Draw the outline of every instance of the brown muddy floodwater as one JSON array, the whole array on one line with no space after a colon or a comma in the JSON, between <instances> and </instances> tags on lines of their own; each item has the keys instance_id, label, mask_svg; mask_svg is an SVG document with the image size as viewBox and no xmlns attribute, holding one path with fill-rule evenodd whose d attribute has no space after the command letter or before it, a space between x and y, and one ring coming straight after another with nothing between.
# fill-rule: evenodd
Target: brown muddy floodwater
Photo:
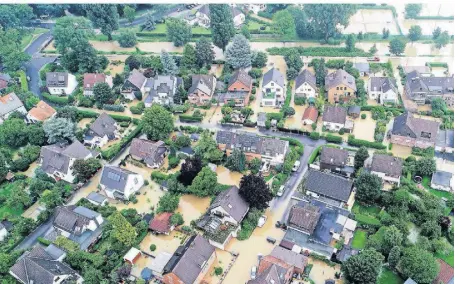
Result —
<instances>
[{"instance_id":1,"label":"brown muddy floodwater","mask_svg":"<svg viewBox=\"0 0 455 284\"><path fill-rule=\"evenodd\" d=\"M217 276L214 271L216 267L221 267L224 273L228 268L229 270L229 265L235 258L229 252L221 250L217 248L216 249L216 258L212 265L203 279L206 283L214 284L218 283L221 279L221 275ZM224 281L223 282L227 284L229 283L225 281Z\"/></svg>"},{"instance_id":2,"label":"brown muddy floodwater","mask_svg":"<svg viewBox=\"0 0 455 284\"><path fill-rule=\"evenodd\" d=\"M241 178L243 177L243 174L242 174L238 172L231 172L230 170L223 166L217 166L216 172L217 174L218 179L218 183L229 185L235 185L239 186Z\"/></svg>"},{"instance_id":3,"label":"brown muddy floodwater","mask_svg":"<svg viewBox=\"0 0 455 284\"><path fill-rule=\"evenodd\" d=\"M340 271L340 265L335 265L337 266L331 267L324 262L319 260L315 260L310 258L308 262L313 264L313 268L312 268L309 276L313 280L315 284L324 284L326 279L335 279L335 273ZM341 280L337 280L336 283L343 283L343 281Z\"/></svg>"},{"instance_id":4,"label":"brown muddy floodwater","mask_svg":"<svg viewBox=\"0 0 455 284\"><path fill-rule=\"evenodd\" d=\"M384 27L388 29L392 35L398 34L398 30L395 23L392 11L384 9L384 10L377 9L373 10L367 9L360 9L349 19L349 25L343 29L342 33L345 34L355 33L356 34L360 32L365 33L371 32L374 33L381 33Z\"/></svg>"},{"instance_id":5,"label":"brown muddy floodwater","mask_svg":"<svg viewBox=\"0 0 455 284\"><path fill-rule=\"evenodd\" d=\"M140 249L145 252L151 254L155 256L162 252L167 252L173 254L178 247L186 237L186 235L178 232L174 230L168 235L155 235L149 232L140 245ZM156 250L152 252L150 250L150 245L156 244Z\"/></svg>"},{"instance_id":6,"label":"brown muddy floodwater","mask_svg":"<svg viewBox=\"0 0 455 284\"><path fill-rule=\"evenodd\" d=\"M207 209L210 205L210 197L201 198L194 195L185 194L180 197L179 208L178 206L177 212L182 214L184 218L184 225L190 225L191 221L197 219L206 212Z\"/></svg>"},{"instance_id":7,"label":"brown muddy floodwater","mask_svg":"<svg viewBox=\"0 0 455 284\"><path fill-rule=\"evenodd\" d=\"M366 111L362 111L361 114L366 114L366 119L357 118L354 122L354 128L353 133L356 138L370 141L374 141L374 132L376 125L376 121L372 119L371 114L371 112Z\"/></svg>"},{"instance_id":8,"label":"brown muddy floodwater","mask_svg":"<svg viewBox=\"0 0 455 284\"><path fill-rule=\"evenodd\" d=\"M393 144L392 149L391 151L394 156L399 157L405 159L411 155L412 149L411 147L408 147L396 144Z\"/></svg>"}]
</instances>

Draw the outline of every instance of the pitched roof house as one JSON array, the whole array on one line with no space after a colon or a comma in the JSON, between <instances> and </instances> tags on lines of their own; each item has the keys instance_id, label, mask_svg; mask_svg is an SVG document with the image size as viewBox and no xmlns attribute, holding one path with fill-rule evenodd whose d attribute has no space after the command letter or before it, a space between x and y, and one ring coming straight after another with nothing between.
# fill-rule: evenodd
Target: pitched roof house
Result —
<instances>
[{"instance_id":1,"label":"pitched roof house","mask_svg":"<svg viewBox=\"0 0 455 284\"><path fill-rule=\"evenodd\" d=\"M156 168L160 167L163 163L167 149L164 142L162 141L153 142L145 139L133 138L129 152L132 158L136 160L143 161L148 167L152 168Z\"/></svg>"},{"instance_id":2,"label":"pitched roof house","mask_svg":"<svg viewBox=\"0 0 455 284\"><path fill-rule=\"evenodd\" d=\"M210 102L215 91L216 85L216 78L212 75L192 75L192 84L188 92L188 100L193 104L200 105L204 105Z\"/></svg>"},{"instance_id":3,"label":"pitched roof house","mask_svg":"<svg viewBox=\"0 0 455 284\"><path fill-rule=\"evenodd\" d=\"M136 97L135 93L139 93L142 95L146 94L145 93L145 85L147 81L147 79L141 72L136 69L133 69L129 76L121 88L121 92L125 98L130 100L134 100Z\"/></svg>"},{"instance_id":4,"label":"pitched roof house","mask_svg":"<svg viewBox=\"0 0 455 284\"><path fill-rule=\"evenodd\" d=\"M149 225L149 229L151 230L157 234L164 234L169 235L170 231L172 231L174 227L170 222L171 216L172 218L173 213L168 212L164 212L156 215L154 217L150 222Z\"/></svg>"},{"instance_id":5,"label":"pitched roof house","mask_svg":"<svg viewBox=\"0 0 455 284\"><path fill-rule=\"evenodd\" d=\"M349 154L347 150L329 147L325 146L321 148L320 155L320 169L323 170L327 169L331 170L335 170L338 168L340 169L348 165Z\"/></svg>"},{"instance_id":6,"label":"pitched roof house","mask_svg":"<svg viewBox=\"0 0 455 284\"><path fill-rule=\"evenodd\" d=\"M319 208L310 204L306 204L303 206L293 206L289 214L288 225L306 234L311 235L314 231L321 215Z\"/></svg>"},{"instance_id":7,"label":"pitched roof house","mask_svg":"<svg viewBox=\"0 0 455 284\"><path fill-rule=\"evenodd\" d=\"M76 88L78 84L77 80L75 76L67 72L46 72L46 86L48 90L51 95L69 95L73 93Z\"/></svg>"},{"instance_id":8,"label":"pitched roof house","mask_svg":"<svg viewBox=\"0 0 455 284\"><path fill-rule=\"evenodd\" d=\"M55 179L58 180L62 179L70 183L74 182L74 178L72 166L76 160L81 159L85 160L100 155L96 152L92 152L85 148L79 141L75 140L72 144L64 144L60 143L44 146L41 149L39 161L42 170Z\"/></svg>"},{"instance_id":9,"label":"pitched roof house","mask_svg":"<svg viewBox=\"0 0 455 284\"><path fill-rule=\"evenodd\" d=\"M454 268L441 259L438 259L440 269L438 274L436 278L433 280L432 284L453 284L454 282Z\"/></svg>"},{"instance_id":10,"label":"pitched roof house","mask_svg":"<svg viewBox=\"0 0 455 284\"><path fill-rule=\"evenodd\" d=\"M113 81L111 76L100 73L85 73L83 79L83 95L86 96L93 96L93 89L96 83L107 83L112 89L113 85Z\"/></svg>"},{"instance_id":11,"label":"pitched roof house","mask_svg":"<svg viewBox=\"0 0 455 284\"><path fill-rule=\"evenodd\" d=\"M329 173L322 172L309 169L305 177L304 182L304 187L306 194L314 197L326 203L341 207L348 202L350 197L353 186L353 182L347 179L340 176Z\"/></svg>"},{"instance_id":12,"label":"pitched roof house","mask_svg":"<svg viewBox=\"0 0 455 284\"><path fill-rule=\"evenodd\" d=\"M411 112L406 112L394 118L393 126L391 132L391 143L397 144L410 147L417 147L422 148L435 147L435 145L439 128L439 122L434 121L425 119L415 118Z\"/></svg>"},{"instance_id":13,"label":"pitched roof house","mask_svg":"<svg viewBox=\"0 0 455 284\"><path fill-rule=\"evenodd\" d=\"M408 73L406 77L406 82L405 86L404 91L407 97L412 100L418 104L423 104L428 103L431 99L436 98L442 98L446 103L448 107L453 109L454 97L454 76L448 77L423 76L417 71L413 71Z\"/></svg>"},{"instance_id":14,"label":"pitched roof house","mask_svg":"<svg viewBox=\"0 0 455 284\"><path fill-rule=\"evenodd\" d=\"M332 104L340 101L344 101L346 102L352 99L355 99L355 94L357 90L355 82L355 78L344 70L343 69L339 69L329 74L325 78L325 89L327 93L328 102Z\"/></svg>"},{"instance_id":15,"label":"pitched roof house","mask_svg":"<svg viewBox=\"0 0 455 284\"><path fill-rule=\"evenodd\" d=\"M262 87L262 95L261 106L268 106L273 107L280 106L284 103L286 95L285 92L285 86L284 75L276 68L272 68L266 72L263 76Z\"/></svg>"},{"instance_id":16,"label":"pitched roof house","mask_svg":"<svg viewBox=\"0 0 455 284\"><path fill-rule=\"evenodd\" d=\"M14 92L13 92L3 96L0 96L0 124L2 124L11 114L15 112L19 112L25 115L27 112L22 102L17 96Z\"/></svg>"},{"instance_id":17,"label":"pitched roof house","mask_svg":"<svg viewBox=\"0 0 455 284\"><path fill-rule=\"evenodd\" d=\"M202 6L197 10L195 14L191 14L191 13L186 15L185 19L190 25L194 25L197 24L206 28L209 28L211 20L210 13L209 5L207 4ZM237 28L241 26L245 21L245 15L237 8L233 6L231 6L231 13L234 25Z\"/></svg>"},{"instance_id":18,"label":"pitched roof house","mask_svg":"<svg viewBox=\"0 0 455 284\"><path fill-rule=\"evenodd\" d=\"M370 66L368 62L357 62L359 63L354 63L353 66L355 69L359 71L359 75L363 77L366 76L368 76L370 72Z\"/></svg>"},{"instance_id":19,"label":"pitched roof house","mask_svg":"<svg viewBox=\"0 0 455 284\"><path fill-rule=\"evenodd\" d=\"M109 198L116 199L128 200L132 194L134 194L141 188L144 183L144 179L141 175L120 167L111 165L106 165L103 169L100 182L101 187Z\"/></svg>"},{"instance_id":20,"label":"pitched roof house","mask_svg":"<svg viewBox=\"0 0 455 284\"><path fill-rule=\"evenodd\" d=\"M435 150L441 152L453 153L454 151L454 130L439 130L438 136L435 147Z\"/></svg>"},{"instance_id":21,"label":"pitched roof house","mask_svg":"<svg viewBox=\"0 0 455 284\"><path fill-rule=\"evenodd\" d=\"M54 117L56 114L56 110L45 102L43 101L39 101L37 105L31 109L29 111L27 115L27 120L30 122L34 123L39 122L37 121L43 122L48 119Z\"/></svg>"},{"instance_id":22,"label":"pitched roof house","mask_svg":"<svg viewBox=\"0 0 455 284\"><path fill-rule=\"evenodd\" d=\"M153 78L147 79L146 88L149 93L147 97L145 98L144 103L146 107L151 107L154 103L162 105L170 105L174 104L174 97L177 92L179 87L183 85L183 78L179 77L167 75L157 75Z\"/></svg>"},{"instance_id":23,"label":"pitched roof house","mask_svg":"<svg viewBox=\"0 0 455 284\"><path fill-rule=\"evenodd\" d=\"M336 106L325 106L322 120L325 127L332 131L338 131L343 128L345 127L347 112L345 108L344 107Z\"/></svg>"},{"instance_id":24,"label":"pitched roof house","mask_svg":"<svg viewBox=\"0 0 455 284\"><path fill-rule=\"evenodd\" d=\"M230 102L234 102L236 106L242 107L248 105L249 99L250 94L252 89L252 78L248 74L248 73L241 69L235 71L229 80L228 85L227 92L218 94L218 101L222 104L226 104Z\"/></svg>"},{"instance_id":25,"label":"pitched roof house","mask_svg":"<svg viewBox=\"0 0 455 284\"><path fill-rule=\"evenodd\" d=\"M90 126L85 135L84 140L84 144L89 145L92 147L101 147L105 145L109 141L117 139L120 135L118 131L119 127L117 123L111 116L104 112L90 125Z\"/></svg>"},{"instance_id":26,"label":"pitched roof house","mask_svg":"<svg viewBox=\"0 0 455 284\"><path fill-rule=\"evenodd\" d=\"M310 106L306 108L302 117L302 121L304 125L312 124L317 122L318 114L319 114L317 108L313 107L314 106Z\"/></svg>"},{"instance_id":27,"label":"pitched roof house","mask_svg":"<svg viewBox=\"0 0 455 284\"><path fill-rule=\"evenodd\" d=\"M239 225L249 210L249 206L247 202L240 196L239 192L239 188L237 186L233 186L228 189L223 191L219 194L211 205L209 209L212 214L222 217L223 222L229 222L235 225Z\"/></svg>"},{"instance_id":28,"label":"pitched roof house","mask_svg":"<svg viewBox=\"0 0 455 284\"><path fill-rule=\"evenodd\" d=\"M305 69L296 77L295 82L295 96L298 97L314 98L317 97L317 93L316 76L307 69Z\"/></svg>"},{"instance_id":29,"label":"pitched roof house","mask_svg":"<svg viewBox=\"0 0 455 284\"><path fill-rule=\"evenodd\" d=\"M11 268L9 272L14 278L21 283L28 284L32 283L47 284L61 283L65 281L72 280L78 283L83 281L82 277L68 265L56 259L40 245L36 245L30 252L25 252Z\"/></svg>"},{"instance_id":30,"label":"pitched roof house","mask_svg":"<svg viewBox=\"0 0 455 284\"><path fill-rule=\"evenodd\" d=\"M166 284L173 284L177 283L184 284L200 283L200 282L211 266L216 256L215 247L210 244L206 239L199 235L194 235L183 245L178 248L170 260L166 265L164 269L163 282Z\"/></svg>"},{"instance_id":31,"label":"pitched roof house","mask_svg":"<svg viewBox=\"0 0 455 284\"><path fill-rule=\"evenodd\" d=\"M94 191L92 191L86 198L89 202L97 206L103 206L107 203L107 199L105 196L98 193Z\"/></svg>"},{"instance_id":32,"label":"pitched roof house","mask_svg":"<svg viewBox=\"0 0 455 284\"><path fill-rule=\"evenodd\" d=\"M397 184L399 187L402 172L403 162L401 158L396 157L384 154L374 154L371 165L371 173L381 177L382 180L387 182Z\"/></svg>"},{"instance_id":33,"label":"pitched roof house","mask_svg":"<svg viewBox=\"0 0 455 284\"><path fill-rule=\"evenodd\" d=\"M384 77L370 77L368 83L367 89L368 93L370 99L379 101L381 104L388 103L398 103L398 94L399 96L398 90L396 86L396 81L394 78Z\"/></svg>"},{"instance_id":34,"label":"pitched roof house","mask_svg":"<svg viewBox=\"0 0 455 284\"><path fill-rule=\"evenodd\" d=\"M437 171L433 173L431 181L431 188L447 191L452 191L453 187L453 174L450 172L441 171Z\"/></svg>"}]
</instances>

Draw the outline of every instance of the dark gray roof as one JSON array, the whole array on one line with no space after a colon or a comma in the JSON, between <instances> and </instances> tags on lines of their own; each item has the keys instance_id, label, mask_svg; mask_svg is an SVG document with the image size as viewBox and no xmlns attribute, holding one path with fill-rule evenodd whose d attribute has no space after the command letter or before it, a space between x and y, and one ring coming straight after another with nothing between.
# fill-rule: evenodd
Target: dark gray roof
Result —
<instances>
[{"instance_id":1,"label":"dark gray roof","mask_svg":"<svg viewBox=\"0 0 455 284\"><path fill-rule=\"evenodd\" d=\"M279 246L275 246L270 254L272 256L278 259L283 261L288 264L296 268L303 270L308 262L308 258L302 254L289 250Z\"/></svg>"},{"instance_id":2,"label":"dark gray roof","mask_svg":"<svg viewBox=\"0 0 455 284\"><path fill-rule=\"evenodd\" d=\"M184 153L188 155L193 155L195 153L191 146L186 146L181 148L177 151Z\"/></svg>"},{"instance_id":3,"label":"dark gray roof","mask_svg":"<svg viewBox=\"0 0 455 284\"><path fill-rule=\"evenodd\" d=\"M351 256L356 255L360 252L359 251L354 249L349 245L344 245L341 251L337 252L336 259L342 262L347 261Z\"/></svg>"},{"instance_id":4,"label":"dark gray roof","mask_svg":"<svg viewBox=\"0 0 455 284\"><path fill-rule=\"evenodd\" d=\"M354 77L342 69L339 69L329 74L325 77L325 89L328 90L340 84L343 84L352 89L355 91L357 91Z\"/></svg>"},{"instance_id":5,"label":"dark gray roof","mask_svg":"<svg viewBox=\"0 0 455 284\"><path fill-rule=\"evenodd\" d=\"M384 77L370 77L370 85L371 91L380 91L384 93L385 93L391 89L392 89L394 93L398 93L398 91L396 87L396 81L394 78Z\"/></svg>"},{"instance_id":6,"label":"dark gray roof","mask_svg":"<svg viewBox=\"0 0 455 284\"><path fill-rule=\"evenodd\" d=\"M163 155L167 149L164 142L162 141L153 142L148 140L142 139L134 138L131 144L129 154L139 157L144 160L145 164L151 165L155 163L159 163L163 159Z\"/></svg>"},{"instance_id":7,"label":"dark gray roof","mask_svg":"<svg viewBox=\"0 0 455 284\"><path fill-rule=\"evenodd\" d=\"M58 144L60 143L44 146L41 149L40 157L41 163L41 167L46 173L52 174L56 171L66 173L68 170L70 159L84 159L93 153L87 149L76 139L71 145L63 144Z\"/></svg>"},{"instance_id":8,"label":"dark gray roof","mask_svg":"<svg viewBox=\"0 0 455 284\"><path fill-rule=\"evenodd\" d=\"M176 91L178 90L179 86L183 84L183 78L167 75L157 75L153 78L147 79L146 86L150 88L149 96L146 97L147 102L151 102L153 98L157 96L160 93L165 93L169 97L173 97Z\"/></svg>"},{"instance_id":9,"label":"dark gray roof","mask_svg":"<svg viewBox=\"0 0 455 284\"><path fill-rule=\"evenodd\" d=\"M426 141L433 142L437 141L437 135L439 128L439 122L434 121L425 119L415 118L411 112L406 112L396 117L395 117L391 133L394 135L415 138ZM424 134L424 136L421 135Z\"/></svg>"},{"instance_id":10,"label":"dark gray roof","mask_svg":"<svg viewBox=\"0 0 455 284\"><path fill-rule=\"evenodd\" d=\"M47 72L46 75L46 86L49 87L66 87L68 84L68 72Z\"/></svg>"},{"instance_id":11,"label":"dark gray roof","mask_svg":"<svg viewBox=\"0 0 455 284\"><path fill-rule=\"evenodd\" d=\"M355 106L350 106L348 109L348 115L356 114L360 114L361 110L360 106L357 106L353 105Z\"/></svg>"},{"instance_id":12,"label":"dark gray roof","mask_svg":"<svg viewBox=\"0 0 455 284\"><path fill-rule=\"evenodd\" d=\"M49 246L45 248L45 250L53 259L57 259L66 254L66 252L57 246L53 244L50 244Z\"/></svg>"},{"instance_id":13,"label":"dark gray roof","mask_svg":"<svg viewBox=\"0 0 455 284\"><path fill-rule=\"evenodd\" d=\"M299 88L302 84L306 82L307 83L315 89L317 88L316 83L316 78L309 70L305 69L296 77L295 82L295 88Z\"/></svg>"},{"instance_id":14,"label":"dark gray roof","mask_svg":"<svg viewBox=\"0 0 455 284\"><path fill-rule=\"evenodd\" d=\"M86 199L91 200L100 204L104 202L107 198L105 196L93 191L86 197Z\"/></svg>"},{"instance_id":15,"label":"dark gray roof","mask_svg":"<svg viewBox=\"0 0 455 284\"><path fill-rule=\"evenodd\" d=\"M289 221L288 219L289 226L294 226L301 230L302 230L311 235L315 229L321 215L318 207L308 204L303 205L305 206L293 206L289 214Z\"/></svg>"},{"instance_id":16,"label":"dark gray roof","mask_svg":"<svg viewBox=\"0 0 455 284\"><path fill-rule=\"evenodd\" d=\"M240 69L234 72L229 81L228 86L229 87L234 83L238 81L245 85L246 87L251 88L252 80L251 76L249 76L247 72L246 72L242 69Z\"/></svg>"},{"instance_id":17,"label":"dark gray roof","mask_svg":"<svg viewBox=\"0 0 455 284\"><path fill-rule=\"evenodd\" d=\"M305 177L304 186L305 190L307 190L324 196L335 200L340 201L347 202L351 193L353 183L349 180L340 176L336 175L313 170L309 169Z\"/></svg>"},{"instance_id":18,"label":"dark gray roof","mask_svg":"<svg viewBox=\"0 0 455 284\"><path fill-rule=\"evenodd\" d=\"M282 73L276 68L272 68L263 75L263 79L262 86L264 86L271 82L273 82L280 86L284 88L284 77Z\"/></svg>"},{"instance_id":19,"label":"dark gray roof","mask_svg":"<svg viewBox=\"0 0 455 284\"><path fill-rule=\"evenodd\" d=\"M355 63L354 62L353 67L356 69L360 72L367 72L367 74L370 70L370 66L368 62L358 62L360 63Z\"/></svg>"},{"instance_id":20,"label":"dark gray roof","mask_svg":"<svg viewBox=\"0 0 455 284\"><path fill-rule=\"evenodd\" d=\"M346 117L347 113L345 108L344 107L336 106L325 106L324 112L323 115L323 122L329 122L333 123L344 124L346 121Z\"/></svg>"},{"instance_id":21,"label":"dark gray roof","mask_svg":"<svg viewBox=\"0 0 455 284\"><path fill-rule=\"evenodd\" d=\"M451 186L450 182L452 178L452 173L443 171L437 171L433 173L431 183L438 185L447 187Z\"/></svg>"},{"instance_id":22,"label":"dark gray roof","mask_svg":"<svg viewBox=\"0 0 455 284\"><path fill-rule=\"evenodd\" d=\"M197 74L199 75L192 75L192 84L189 90L188 91L189 94L193 93L195 90L199 90L206 94L211 95L213 95L216 85L216 78L212 75L203 75Z\"/></svg>"},{"instance_id":23,"label":"dark gray roof","mask_svg":"<svg viewBox=\"0 0 455 284\"><path fill-rule=\"evenodd\" d=\"M438 137L436 142L436 146L454 148L454 130L439 130Z\"/></svg>"},{"instance_id":24,"label":"dark gray roof","mask_svg":"<svg viewBox=\"0 0 455 284\"><path fill-rule=\"evenodd\" d=\"M275 264L272 264L266 269L262 272L257 275L258 276L254 280L250 280L246 283L251 284L285 284L287 280L283 278L285 278L284 273L280 273L283 269L279 266Z\"/></svg>"},{"instance_id":25,"label":"dark gray roof","mask_svg":"<svg viewBox=\"0 0 455 284\"><path fill-rule=\"evenodd\" d=\"M422 76L418 71L413 71L408 73L406 79L406 88L411 92L431 92L445 94L454 94L454 76L448 77Z\"/></svg>"},{"instance_id":26,"label":"dark gray roof","mask_svg":"<svg viewBox=\"0 0 455 284\"><path fill-rule=\"evenodd\" d=\"M208 16L209 18L210 16L210 12L209 5L207 4L199 8L198 12L199 12Z\"/></svg>"},{"instance_id":27,"label":"dark gray roof","mask_svg":"<svg viewBox=\"0 0 455 284\"><path fill-rule=\"evenodd\" d=\"M346 150L336 148L328 147L322 147L320 157L320 162L326 164L335 166L340 167L346 166L346 165L348 161L348 151Z\"/></svg>"},{"instance_id":28,"label":"dark gray roof","mask_svg":"<svg viewBox=\"0 0 455 284\"><path fill-rule=\"evenodd\" d=\"M124 192L127 181L129 175L133 175L137 174L133 172L126 169L111 165L108 165L104 166L101 178L100 183L106 187L111 190L116 190L122 192Z\"/></svg>"},{"instance_id":29,"label":"dark gray roof","mask_svg":"<svg viewBox=\"0 0 455 284\"><path fill-rule=\"evenodd\" d=\"M220 206L235 220L240 223L248 211L249 207L248 203L240 196L238 186L233 186L226 190L221 192L216 198L212 204L211 203L210 209Z\"/></svg>"},{"instance_id":30,"label":"dark gray roof","mask_svg":"<svg viewBox=\"0 0 455 284\"><path fill-rule=\"evenodd\" d=\"M11 268L10 271L23 283L50 284L54 283L54 277L61 275L76 275L76 272L67 265L56 260L39 245L33 248L30 252L25 252Z\"/></svg>"},{"instance_id":31,"label":"dark gray roof","mask_svg":"<svg viewBox=\"0 0 455 284\"><path fill-rule=\"evenodd\" d=\"M82 230L83 226L86 226L100 214L94 211L87 208L80 206L72 206L63 206L57 207L53 224L54 226L72 234L79 235L83 233Z\"/></svg>"},{"instance_id":32,"label":"dark gray roof","mask_svg":"<svg viewBox=\"0 0 455 284\"><path fill-rule=\"evenodd\" d=\"M384 154L374 154L373 157L371 167L371 171L380 172L380 173L384 173L388 176L397 177L401 176L403 163L403 160L400 158Z\"/></svg>"},{"instance_id":33,"label":"dark gray roof","mask_svg":"<svg viewBox=\"0 0 455 284\"><path fill-rule=\"evenodd\" d=\"M2 116L15 111L19 108L24 106L22 102L17 96L14 92L11 93L0 97L0 116Z\"/></svg>"},{"instance_id":34,"label":"dark gray roof","mask_svg":"<svg viewBox=\"0 0 455 284\"><path fill-rule=\"evenodd\" d=\"M117 129L117 125L115 120L109 115L107 113L103 112L92 124L89 128L87 135L92 136L104 137L106 134L109 138L109 140L111 140L115 138L115 133Z\"/></svg>"},{"instance_id":35,"label":"dark gray roof","mask_svg":"<svg viewBox=\"0 0 455 284\"><path fill-rule=\"evenodd\" d=\"M141 72L134 68L127 80L132 84L138 88L140 89L144 84L144 83L147 79Z\"/></svg>"}]
</instances>

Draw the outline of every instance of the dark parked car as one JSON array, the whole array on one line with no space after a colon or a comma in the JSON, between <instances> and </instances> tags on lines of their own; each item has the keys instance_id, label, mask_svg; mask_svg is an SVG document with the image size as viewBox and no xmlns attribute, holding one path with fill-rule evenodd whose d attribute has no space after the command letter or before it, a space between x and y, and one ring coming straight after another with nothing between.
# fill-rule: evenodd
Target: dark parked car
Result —
<instances>
[{"instance_id":1,"label":"dark parked car","mask_svg":"<svg viewBox=\"0 0 455 284\"><path fill-rule=\"evenodd\" d=\"M267 242L274 244L276 243L276 239L275 239L271 237L267 237L266 241L267 239Z\"/></svg>"}]
</instances>

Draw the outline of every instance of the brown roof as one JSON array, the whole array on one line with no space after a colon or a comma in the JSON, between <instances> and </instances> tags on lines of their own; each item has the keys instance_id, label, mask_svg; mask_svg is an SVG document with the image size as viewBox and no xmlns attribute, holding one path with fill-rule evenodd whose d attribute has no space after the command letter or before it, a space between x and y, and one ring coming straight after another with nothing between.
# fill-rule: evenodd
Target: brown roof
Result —
<instances>
[{"instance_id":1,"label":"brown roof","mask_svg":"<svg viewBox=\"0 0 455 284\"><path fill-rule=\"evenodd\" d=\"M342 69L339 69L329 74L325 77L325 89L328 90L332 89L332 88L342 84L350 88L354 91L357 91L354 77Z\"/></svg>"},{"instance_id":2,"label":"brown roof","mask_svg":"<svg viewBox=\"0 0 455 284\"><path fill-rule=\"evenodd\" d=\"M433 280L432 284L436 284L445 283L443 284L453 283L454 275L454 268L447 264L447 263L440 259L438 259L438 260L440 267L439 273L437 277Z\"/></svg>"},{"instance_id":3,"label":"brown roof","mask_svg":"<svg viewBox=\"0 0 455 284\"><path fill-rule=\"evenodd\" d=\"M348 158L348 152L349 151L336 148L328 147L322 147L320 157L320 162L326 164L341 167L346 165Z\"/></svg>"},{"instance_id":4,"label":"brown roof","mask_svg":"<svg viewBox=\"0 0 455 284\"><path fill-rule=\"evenodd\" d=\"M157 215L150 221L149 226L150 229L159 233L167 233L170 229L170 219L173 214L173 213L168 212L164 212Z\"/></svg>"},{"instance_id":5,"label":"brown roof","mask_svg":"<svg viewBox=\"0 0 455 284\"><path fill-rule=\"evenodd\" d=\"M293 206L290 213L289 220L289 225L293 225L305 231L310 234L312 234L317 224L321 214L318 207L306 203L303 207L299 206Z\"/></svg>"},{"instance_id":6,"label":"brown roof","mask_svg":"<svg viewBox=\"0 0 455 284\"><path fill-rule=\"evenodd\" d=\"M229 87L233 84L238 81L243 84L250 89L252 84L252 78L244 70L240 69L233 74L229 81L229 83L228 87Z\"/></svg>"},{"instance_id":7,"label":"brown roof","mask_svg":"<svg viewBox=\"0 0 455 284\"><path fill-rule=\"evenodd\" d=\"M392 129L392 134L395 135L406 137L416 138L418 140L430 142L436 142L440 123L438 122L426 119L415 118L411 112L406 112L396 117L395 117Z\"/></svg>"},{"instance_id":8,"label":"brown roof","mask_svg":"<svg viewBox=\"0 0 455 284\"><path fill-rule=\"evenodd\" d=\"M309 107L305 109L302 119L303 120L309 119L315 122L317 122L316 121L318 117L318 110L314 107Z\"/></svg>"},{"instance_id":9,"label":"brown roof","mask_svg":"<svg viewBox=\"0 0 455 284\"><path fill-rule=\"evenodd\" d=\"M105 74L97 73L85 73L84 75L83 84L83 88L86 89L92 89L96 83L101 83L105 82L106 78Z\"/></svg>"},{"instance_id":10,"label":"brown roof","mask_svg":"<svg viewBox=\"0 0 455 284\"><path fill-rule=\"evenodd\" d=\"M403 162L401 158L396 157L384 154L375 154L373 157L371 167L371 171L380 172L380 173L384 173L388 176L398 177L401 176Z\"/></svg>"},{"instance_id":11,"label":"brown roof","mask_svg":"<svg viewBox=\"0 0 455 284\"><path fill-rule=\"evenodd\" d=\"M335 123L344 124L346 120L346 115L347 113L345 108L344 107L334 106L326 106L324 110L323 117L323 121L326 122L330 122Z\"/></svg>"},{"instance_id":12,"label":"brown roof","mask_svg":"<svg viewBox=\"0 0 455 284\"><path fill-rule=\"evenodd\" d=\"M275 257L276 258L281 260L294 267L303 271L305 267L308 263L308 259L307 257L303 255L287 249L277 246L275 246L270 255Z\"/></svg>"},{"instance_id":13,"label":"brown roof","mask_svg":"<svg viewBox=\"0 0 455 284\"><path fill-rule=\"evenodd\" d=\"M53 116L56 112L56 110L43 101L40 101L35 107L30 110L28 114L34 118L40 121L44 121L49 118Z\"/></svg>"},{"instance_id":14,"label":"brown roof","mask_svg":"<svg viewBox=\"0 0 455 284\"><path fill-rule=\"evenodd\" d=\"M163 157L163 155L166 151L166 147L164 142L162 141L153 142L145 139L134 138L132 141L129 153L134 156L141 158L145 162L150 165L161 161Z\"/></svg>"}]
</instances>

